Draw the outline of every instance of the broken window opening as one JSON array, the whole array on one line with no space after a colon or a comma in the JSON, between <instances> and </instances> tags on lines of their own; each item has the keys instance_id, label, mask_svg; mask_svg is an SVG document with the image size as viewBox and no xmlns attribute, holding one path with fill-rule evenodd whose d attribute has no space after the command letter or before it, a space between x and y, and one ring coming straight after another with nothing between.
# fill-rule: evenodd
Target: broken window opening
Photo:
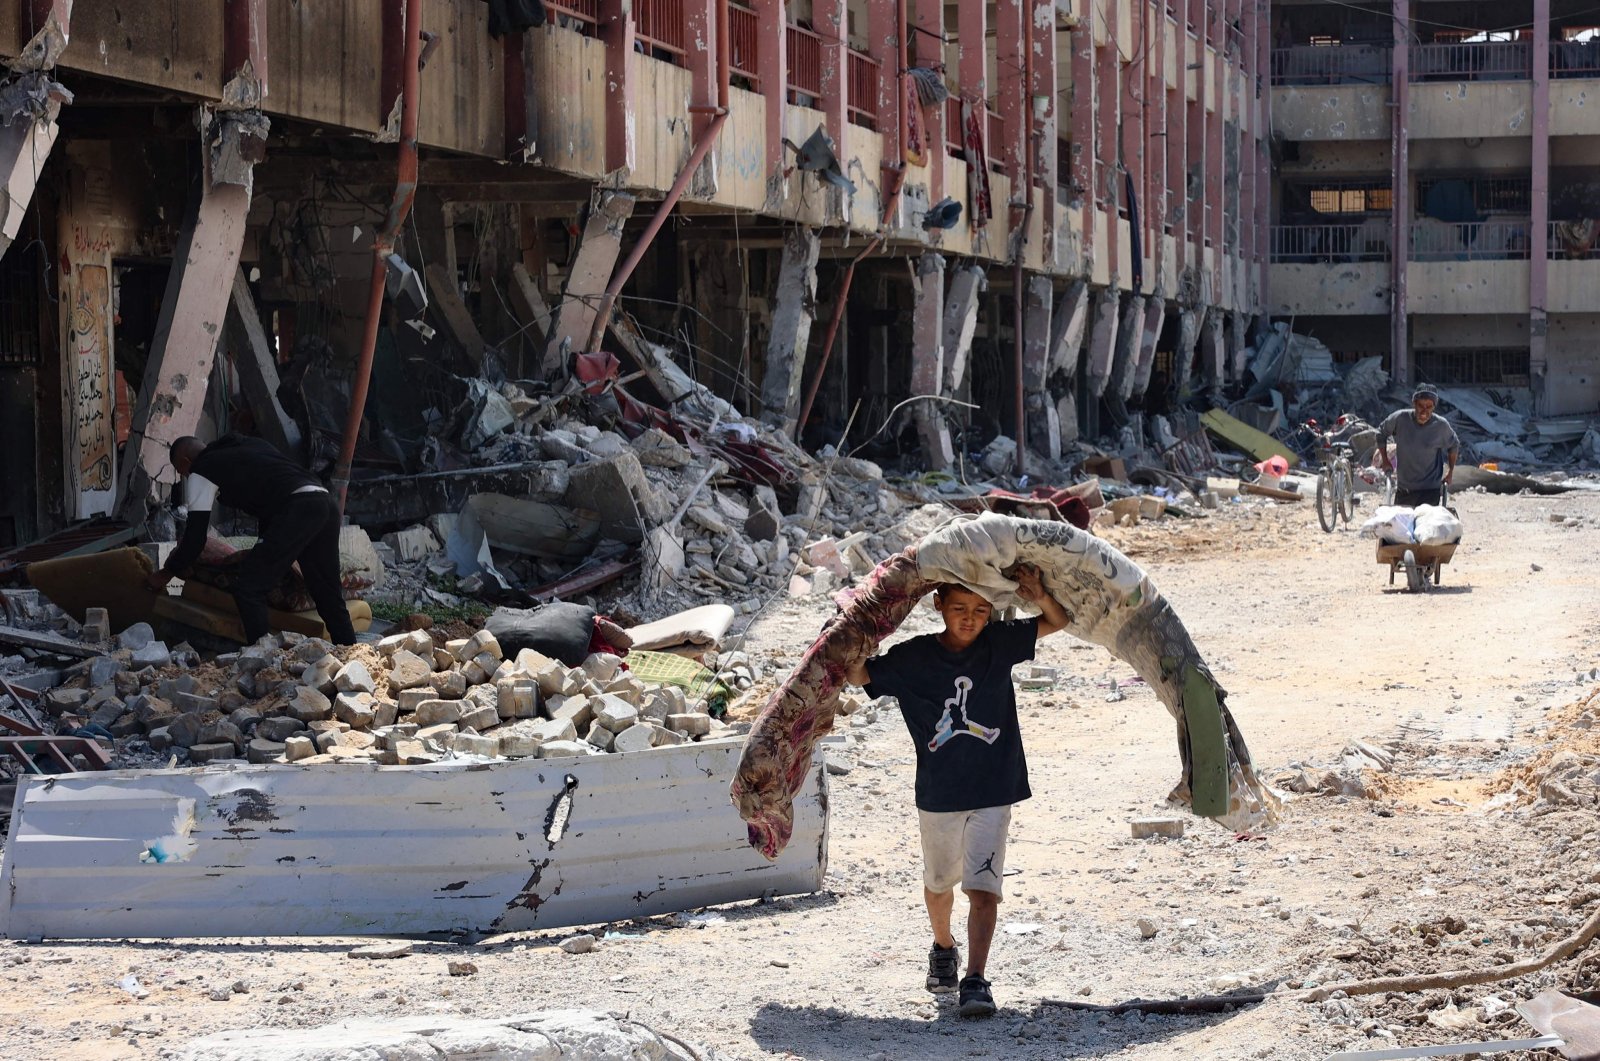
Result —
<instances>
[{"instance_id":1,"label":"broken window opening","mask_svg":"<svg viewBox=\"0 0 1600 1061\"><path fill-rule=\"evenodd\" d=\"M1418 349L1416 353L1418 378L1440 385L1526 387L1531 385L1530 354L1529 348L1491 348L1453 349Z\"/></svg>"}]
</instances>

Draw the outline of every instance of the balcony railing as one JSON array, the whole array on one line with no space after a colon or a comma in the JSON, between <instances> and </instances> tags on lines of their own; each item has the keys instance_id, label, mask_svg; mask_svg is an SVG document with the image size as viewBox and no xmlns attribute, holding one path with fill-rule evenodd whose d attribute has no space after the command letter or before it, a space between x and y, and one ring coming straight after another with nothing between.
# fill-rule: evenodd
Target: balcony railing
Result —
<instances>
[{"instance_id":1,"label":"balcony railing","mask_svg":"<svg viewBox=\"0 0 1600 1061\"><path fill-rule=\"evenodd\" d=\"M847 96L848 120L855 124L871 129L877 129L880 66L877 60L867 54L851 49L848 54Z\"/></svg>"},{"instance_id":2,"label":"balcony railing","mask_svg":"<svg viewBox=\"0 0 1600 1061\"><path fill-rule=\"evenodd\" d=\"M1555 260L1591 260L1600 259L1600 225L1593 221L1553 221L1549 223L1547 246L1547 258Z\"/></svg>"},{"instance_id":3,"label":"balcony railing","mask_svg":"<svg viewBox=\"0 0 1600 1061\"><path fill-rule=\"evenodd\" d=\"M1421 220L1411 226L1411 256L1414 261L1425 262L1510 260L1529 259L1531 222L1528 218L1470 223L1452 223L1433 220Z\"/></svg>"},{"instance_id":4,"label":"balcony railing","mask_svg":"<svg viewBox=\"0 0 1600 1061\"><path fill-rule=\"evenodd\" d=\"M1410 79L1415 82L1527 80L1532 76L1532 42L1513 42L1435 43L1415 46L1411 51Z\"/></svg>"},{"instance_id":5,"label":"balcony railing","mask_svg":"<svg viewBox=\"0 0 1600 1061\"><path fill-rule=\"evenodd\" d=\"M685 16L683 0L634 0L633 10L635 18L637 39L646 53L681 65L687 50L687 20Z\"/></svg>"},{"instance_id":6,"label":"balcony railing","mask_svg":"<svg viewBox=\"0 0 1600 1061\"><path fill-rule=\"evenodd\" d=\"M821 100L822 37L810 30L792 24L787 27L788 88L789 100L792 104L815 107Z\"/></svg>"},{"instance_id":7,"label":"balcony railing","mask_svg":"<svg viewBox=\"0 0 1600 1061\"><path fill-rule=\"evenodd\" d=\"M598 22L598 0L547 0L551 21L560 26L578 31L588 36L594 36Z\"/></svg>"},{"instance_id":8,"label":"balcony railing","mask_svg":"<svg viewBox=\"0 0 1600 1061\"><path fill-rule=\"evenodd\" d=\"M1284 86L1339 84L1386 84L1391 80L1392 62L1392 47L1377 45L1344 45L1340 46L1299 46L1275 49L1271 53L1272 84Z\"/></svg>"},{"instance_id":9,"label":"balcony railing","mask_svg":"<svg viewBox=\"0 0 1600 1061\"><path fill-rule=\"evenodd\" d=\"M1550 74L1551 78L1587 78L1600 77L1600 39L1592 39L1585 41L1551 41Z\"/></svg>"},{"instance_id":10,"label":"balcony railing","mask_svg":"<svg viewBox=\"0 0 1600 1061\"><path fill-rule=\"evenodd\" d=\"M736 4L730 4L728 15L731 58L730 62L732 73L745 79L750 90L760 92L761 88L759 73L760 65L759 37L757 16L753 10Z\"/></svg>"},{"instance_id":11,"label":"balcony railing","mask_svg":"<svg viewBox=\"0 0 1600 1061\"><path fill-rule=\"evenodd\" d=\"M1271 227L1270 261L1286 263L1334 263L1389 260L1391 244L1389 217L1375 217L1357 224L1280 225Z\"/></svg>"}]
</instances>

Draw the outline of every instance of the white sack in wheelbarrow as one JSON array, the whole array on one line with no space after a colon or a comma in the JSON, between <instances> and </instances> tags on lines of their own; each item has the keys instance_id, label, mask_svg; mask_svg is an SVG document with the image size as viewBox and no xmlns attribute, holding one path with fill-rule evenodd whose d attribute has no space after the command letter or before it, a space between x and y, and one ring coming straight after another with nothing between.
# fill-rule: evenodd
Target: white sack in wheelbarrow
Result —
<instances>
[{"instance_id":1,"label":"white sack in wheelbarrow","mask_svg":"<svg viewBox=\"0 0 1600 1061\"><path fill-rule=\"evenodd\" d=\"M1417 543L1431 546L1459 543L1463 534L1463 524L1447 507L1431 505L1420 505L1414 511L1414 538Z\"/></svg>"},{"instance_id":2,"label":"white sack in wheelbarrow","mask_svg":"<svg viewBox=\"0 0 1600 1061\"><path fill-rule=\"evenodd\" d=\"M1385 544L1414 544L1415 514L1412 508L1398 506L1380 506L1358 531L1362 537L1375 537Z\"/></svg>"}]
</instances>

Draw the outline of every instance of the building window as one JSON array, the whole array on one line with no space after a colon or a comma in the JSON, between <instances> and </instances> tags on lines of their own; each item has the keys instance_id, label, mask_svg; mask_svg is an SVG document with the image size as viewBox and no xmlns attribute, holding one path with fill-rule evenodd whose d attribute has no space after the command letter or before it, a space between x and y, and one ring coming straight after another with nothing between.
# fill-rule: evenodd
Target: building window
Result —
<instances>
[{"instance_id":1,"label":"building window","mask_svg":"<svg viewBox=\"0 0 1600 1061\"><path fill-rule=\"evenodd\" d=\"M1312 212L1319 215L1363 214L1392 211L1392 189L1386 184L1370 183L1343 184L1306 188L1304 194Z\"/></svg>"},{"instance_id":2,"label":"building window","mask_svg":"<svg viewBox=\"0 0 1600 1061\"><path fill-rule=\"evenodd\" d=\"M1530 354L1527 348L1490 348L1468 349L1451 348L1447 349L1418 349L1416 353L1418 379L1442 385L1524 387L1530 386Z\"/></svg>"}]
</instances>

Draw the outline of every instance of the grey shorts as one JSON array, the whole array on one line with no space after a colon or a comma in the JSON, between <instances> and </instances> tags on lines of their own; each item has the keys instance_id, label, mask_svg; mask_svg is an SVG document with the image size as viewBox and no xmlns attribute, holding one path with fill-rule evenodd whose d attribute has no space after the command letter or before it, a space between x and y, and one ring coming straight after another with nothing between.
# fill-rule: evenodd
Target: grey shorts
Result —
<instances>
[{"instance_id":1,"label":"grey shorts","mask_svg":"<svg viewBox=\"0 0 1600 1061\"><path fill-rule=\"evenodd\" d=\"M1011 813L1011 806L956 812L938 812L918 811L924 866L924 885L930 891L943 894L960 884L964 891L982 891L1001 896L1008 829Z\"/></svg>"}]
</instances>

